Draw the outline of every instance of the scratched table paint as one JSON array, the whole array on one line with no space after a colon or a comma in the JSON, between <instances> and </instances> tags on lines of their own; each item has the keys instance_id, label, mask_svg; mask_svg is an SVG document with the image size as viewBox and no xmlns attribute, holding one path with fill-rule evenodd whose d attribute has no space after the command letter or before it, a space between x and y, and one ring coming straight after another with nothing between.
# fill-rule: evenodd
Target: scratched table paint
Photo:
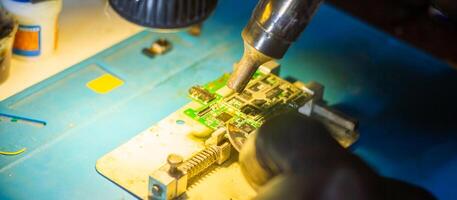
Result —
<instances>
[{"instance_id":1,"label":"scratched table paint","mask_svg":"<svg viewBox=\"0 0 457 200\"><path fill-rule=\"evenodd\" d=\"M95 163L97 159L188 102L186 92L191 85L205 83L231 70L233 64L241 55L242 44L240 33L256 1L239 6L240 1L221 1L215 13L205 24L201 37L193 37L185 33L161 34L142 32L20 93L0 102L0 113L19 119L14 122L3 119L0 123L0 151L14 151L26 147L27 151L17 156L0 156L0 199L23 199L32 197L36 199L134 199L132 195L101 176L95 171ZM351 149L366 160L382 174L408 181L425 187L441 199L455 199L457 195L457 145L455 115L457 98L453 93L457 88L457 73L440 61L369 26L325 4L306 31L282 61L282 76L304 81L317 80L326 86L326 99L340 109L360 119L361 140ZM142 55L141 50L160 37L168 38L174 46L172 51L165 55L152 58ZM117 81L114 87L95 92L86 85L107 74ZM41 127L29 122L42 122Z\"/></svg>"}]
</instances>

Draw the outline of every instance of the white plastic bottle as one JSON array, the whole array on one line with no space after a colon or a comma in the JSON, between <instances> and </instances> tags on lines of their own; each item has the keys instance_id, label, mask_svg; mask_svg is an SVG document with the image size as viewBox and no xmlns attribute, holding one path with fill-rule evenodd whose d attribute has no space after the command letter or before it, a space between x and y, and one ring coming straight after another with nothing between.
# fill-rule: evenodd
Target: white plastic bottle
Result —
<instances>
[{"instance_id":1,"label":"white plastic bottle","mask_svg":"<svg viewBox=\"0 0 457 200\"><path fill-rule=\"evenodd\" d=\"M33 59L45 57L50 55L55 51L58 40L58 17L62 8L62 0L0 0L6 10L13 14L17 20L19 24L14 43L13 48L14 57L22 59Z\"/></svg>"}]
</instances>

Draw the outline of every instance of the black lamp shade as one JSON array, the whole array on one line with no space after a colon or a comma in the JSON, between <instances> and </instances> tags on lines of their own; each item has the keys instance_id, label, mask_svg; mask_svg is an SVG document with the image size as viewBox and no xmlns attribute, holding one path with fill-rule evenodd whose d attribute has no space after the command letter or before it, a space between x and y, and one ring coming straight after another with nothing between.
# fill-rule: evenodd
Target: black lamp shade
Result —
<instances>
[{"instance_id":1,"label":"black lamp shade","mask_svg":"<svg viewBox=\"0 0 457 200\"><path fill-rule=\"evenodd\" d=\"M109 0L110 5L116 12L129 21L142 26L159 29L173 29L182 28L197 24L205 20L215 8L218 0Z\"/></svg>"}]
</instances>

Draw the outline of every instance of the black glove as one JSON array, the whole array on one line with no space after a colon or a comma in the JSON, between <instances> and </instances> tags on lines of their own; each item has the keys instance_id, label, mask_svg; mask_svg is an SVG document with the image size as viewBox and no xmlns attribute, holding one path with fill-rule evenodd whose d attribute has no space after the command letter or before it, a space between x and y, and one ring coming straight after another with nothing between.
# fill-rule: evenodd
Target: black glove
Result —
<instances>
[{"instance_id":1,"label":"black glove","mask_svg":"<svg viewBox=\"0 0 457 200\"><path fill-rule=\"evenodd\" d=\"M256 199L332 199L346 199L350 200L365 199L412 199L417 200L424 199L435 199L432 195L423 189L400 181L381 177L362 160L339 145L331 136L325 127L318 121L295 112L277 116L269 120L254 134L247 141L240 154L240 165L244 175L254 188L258 189L259 194Z\"/></svg>"}]
</instances>

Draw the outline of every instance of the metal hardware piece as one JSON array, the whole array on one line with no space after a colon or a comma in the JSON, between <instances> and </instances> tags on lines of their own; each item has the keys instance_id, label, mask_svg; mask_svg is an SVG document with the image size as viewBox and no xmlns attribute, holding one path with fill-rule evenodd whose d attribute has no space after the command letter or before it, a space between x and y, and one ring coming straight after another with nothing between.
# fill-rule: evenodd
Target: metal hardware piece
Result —
<instances>
[{"instance_id":1,"label":"metal hardware piece","mask_svg":"<svg viewBox=\"0 0 457 200\"><path fill-rule=\"evenodd\" d=\"M230 158L231 148L230 143L226 142L221 145L214 145L207 147L184 162L182 162L182 157L175 154L170 154L167 159L167 164L166 164L154 172L149 177L149 199L158 200L163 200L172 199L180 196L187 190L188 180L192 179L200 174L211 166L216 163L220 165Z\"/></svg>"},{"instance_id":2,"label":"metal hardware piece","mask_svg":"<svg viewBox=\"0 0 457 200\"><path fill-rule=\"evenodd\" d=\"M353 144L354 142L358 140L359 135L357 132L357 127L358 121L336 110L325 104L323 98L324 90L324 86L316 82L310 82L306 84L298 81L293 84L305 91L309 92L313 94L313 100L299 108L299 112L307 116L313 117L321 121L328 129L332 135L342 146L346 148Z\"/></svg>"},{"instance_id":3,"label":"metal hardware piece","mask_svg":"<svg viewBox=\"0 0 457 200\"><path fill-rule=\"evenodd\" d=\"M168 52L172 49L172 43L166 39L162 38L159 39L153 42L149 48L144 48L143 51L144 54L152 58L155 56L160 55L166 54Z\"/></svg>"}]
</instances>

